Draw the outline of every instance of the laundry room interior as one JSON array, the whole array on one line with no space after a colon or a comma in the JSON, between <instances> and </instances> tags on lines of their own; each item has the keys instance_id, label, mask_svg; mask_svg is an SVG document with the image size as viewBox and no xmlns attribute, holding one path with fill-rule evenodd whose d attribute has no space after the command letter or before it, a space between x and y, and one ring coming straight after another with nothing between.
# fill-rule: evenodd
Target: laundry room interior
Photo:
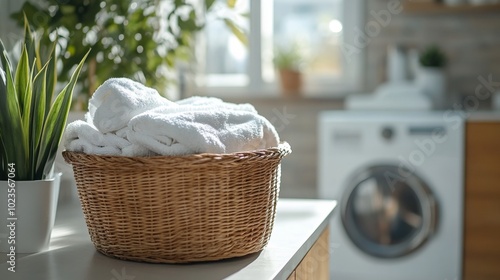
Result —
<instances>
[{"instance_id":1,"label":"laundry room interior","mask_svg":"<svg viewBox=\"0 0 500 280\"><path fill-rule=\"evenodd\" d=\"M355 80L361 89L345 92L332 85L325 91L314 92L305 90L300 98L245 98L236 100L251 102L270 118L283 118L281 135L290 142L294 152L283 163L281 197L335 199L340 202L333 214L330 245L330 279L500 279L500 195L499 188L500 152L496 146L500 138L500 32L500 7L496 1L363 1L362 23L350 30L358 35L343 53L344 58L350 51L361 57L361 70ZM381 171L382 180L388 182L385 173L403 177L408 172L421 178L428 186L435 213L432 232L424 241L415 238L424 232L415 228L405 233L396 233L398 226L391 211L405 211L403 204L412 203L410 197L391 198L381 181L364 186L360 182L369 178L370 168L388 165L389 169ZM446 58L440 100L433 99L426 87L433 83L418 75L419 59L430 46L437 46ZM364 204L356 211L368 211L346 219L348 204ZM440 144L432 139L436 128L447 135L447 141ZM348 194L356 187L365 192L357 201ZM388 15L391 6L401 2L400 12ZM376 244L386 237L395 239L386 245ZM404 248L405 242L421 242ZM392 167L409 169L402 173ZM358 227L350 233L345 227ZM411 219L400 222L411 225Z\"/></svg>"},{"instance_id":2,"label":"laundry room interior","mask_svg":"<svg viewBox=\"0 0 500 280\"><path fill-rule=\"evenodd\" d=\"M158 90L163 97L174 102L195 97L220 99L228 103L251 104L291 148L275 171L261 171L268 176L277 176L277 203L270 206L272 214L270 241L248 255L243 254L220 258L186 261L143 258L139 256L128 257L125 250L113 253L114 243L102 247L97 243L106 241L92 221L105 225L114 224L104 216L92 219L99 208L87 200L104 197L106 190L97 190L95 195L84 193L85 184L98 184L104 180L83 178L78 164L67 157L68 147L59 146L54 165L62 173L54 227L44 250L17 254L18 272L6 274L9 257L2 253L0 279L58 279L233 279L434 280L500 280L500 147L500 83L500 0L227 0L203 1L129 0L125 1L63 0L24 1L6 0L0 12L0 37L13 62L22 61L20 42L26 17L33 29L47 39L68 63L59 61L59 80L68 82L80 59L87 58L75 89L67 122L87 119L100 86L111 78L125 77ZM186 6L170 13L165 23L146 19L165 9L175 9L173 3ZM151 29L165 25L169 27L166 35ZM7 241L8 232L0 231L0 245ZM247 205L250 194L234 203ZM0 121L0 143L6 134ZM80 265L75 264L80 251L84 253ZM229 169L214 177L231 176ZM218 207L207 203L201 211ZM138 243L141 249L150 245L148 241ZM94 167L91 173L107 173ZM321 219L313 215L321 210ZM193 206L181 205L182 211ZM215 168L205 172L220 172Z\"/></svg>"}]
</instances>

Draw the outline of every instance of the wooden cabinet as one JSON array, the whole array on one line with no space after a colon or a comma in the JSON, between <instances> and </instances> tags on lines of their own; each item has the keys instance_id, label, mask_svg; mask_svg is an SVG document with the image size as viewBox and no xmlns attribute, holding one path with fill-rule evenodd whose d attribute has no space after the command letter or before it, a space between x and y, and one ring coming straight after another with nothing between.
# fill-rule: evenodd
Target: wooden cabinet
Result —
<instances>
[{"instance_id":1,"label":"wooden cabinet","mask_svg":"<svg viewBox=\"0 0 500 280\"><path fill-rule=\"evenodd\" d=\"M471 14L475 13L478 14L488 12L496 12L500 11L500 4L493 3L491 4L474 5L470 4L452 5L446 5L442 3L432 2L416 2L407 0L403 4L403 11L406 13L412 13L435 14L453 14L464 13Z\"/></svg>"},{"instance_id":2,"label":"wooden cabinet","mask_svg":"<svg viewBox=\"0 0 500 280\"><path fill-rule=\"evenodd\" d=\"M306 255L302 260L297 267L288 278L288 280L329 280L329 228L327 227L322 233L318 239L314 244Z\"/></svg>"},{"instance_id":3,"label":"wooden cabinet","mask_svg":"<svg viewBox=\"0 0 500 280\"><path fill-rule=\"evenodd\" d=\"M465 205L464 257L464 280L479 280L500 279L500 122L468 122L466 128Z\"/></svg>"}]
</instances>

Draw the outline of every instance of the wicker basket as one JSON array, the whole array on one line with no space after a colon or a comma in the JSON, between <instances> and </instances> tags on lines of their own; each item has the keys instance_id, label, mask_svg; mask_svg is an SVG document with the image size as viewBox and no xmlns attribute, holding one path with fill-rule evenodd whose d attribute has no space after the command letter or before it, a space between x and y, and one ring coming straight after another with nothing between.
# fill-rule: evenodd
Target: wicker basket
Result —
<instances>
[{"instance_id":1,"label":"wicker basket","mask_svg":"<svg viewBox=\"0 0 500 280\"><path fill-rule=\"evenodd\" d=\"M98 251L106 255L129 260L162 263L179 263L217 260L245 255L262 250L269 240L273 226L280 181L280 159L291 152L290 146L285 142L274 148L229 154L202 154L171 157L167 156L141 157L101 156L63 151L63 156L68 163L72 164L83 211L91 239Z\"/></svg>"}]
</instances>

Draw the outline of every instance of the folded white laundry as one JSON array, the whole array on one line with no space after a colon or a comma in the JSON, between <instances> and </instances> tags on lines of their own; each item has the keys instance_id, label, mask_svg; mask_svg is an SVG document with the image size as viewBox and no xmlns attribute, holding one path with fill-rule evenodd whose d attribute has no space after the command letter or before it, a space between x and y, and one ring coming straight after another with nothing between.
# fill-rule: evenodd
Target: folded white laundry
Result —
<instances>
[{"instance_id":1,"label":"folded white laundry","mask_svg":"<svg viewBox=\"0 0 500 280\"><path fill-rule=\"evenodd\" d=\"M204 105L216 104L225 103L221 99L213 97L196 96L192 96L184 99L179 100L175 102L179 105L195 105L193 106Z\"/></svg>"},{"instance_id":2,"label":"folded white laundry","mask_svg":"<svg viewBox=\"0 0 500 280\"><path fill-rule=\"evenodd\" d=\"M114 133L101 133L98 129L88 122L80 120L69 123L66 129L64 135L63 143L66 149L70 151L82 152L90 154L134 156L146 156L153 155L153 153L145 148L131 143L124 137L120 137Z\"/></svg>"},{"instance_id":3,"label":"folded white laundry","mask_svg":"<svg viewBox=\"0 0 500 280\"><path fill-rule=\"evenodd\" d=\"M126 127L130 119L134 116L150 109L160 106L179 106L163 97L154 89L147 87L142 84L126 78L111 78L104 82L95 92L89 102L89 115L92 120L94 125L103 133L112 132Z\"/></svg>"},{"instance_id":4,"label":"folded white laundry","mask_svg":"<svg viewBox=\"0 0 500 280\"><path fill-rule=\"evenodd\" d=\"M67 145L72 141L78 139L86 141L92 145L102 147L106 146L115 147L121 149L125 147L130 145L130 142L123 138L118 136L113 133L101 133L98 129L87 122L81 120L77 120L69 124L68 125L65 132L64 144Z\"/></svg>"},{"instance_id":5,"label":"folded white laundry","mask_svg":"<svg viewBox=\"0 0 500 280\"><path fill-rule=\"evenodd\" d=\"M176 104L183 106L202 107L203 108L191 108L187 110L203 110L211 106L212 111L215 108L219 109L238 110L248 111L250 112L257 113L257 112L253 105L247 103L241 104L237 104L225 102L218 98L212 97L208 97L195 96L177 101L176 100ZM183 107L188 108L190 107Z\"/></svg>"},{"instance_id":6,"label":"folded white laundry","mask_svg":"<svg viewBox=\"0 0 500 280\"><path fill-rule=\"evenodd\" d=\"M67 150L91 154L133 156L172 155L181 155L199 153L229 153L267 148L277 146L279 142L279 137L273 125L266 119L258 114L254 107L250 104L239 104L227 103L217 98L196 96L173 103L160 96L155 90L125 78L114 78L106 81L95 93L89 103L89 111L85 116L85 121L77 121L68 125L64 138L64 145Z\"/></svg>"},{"instance_id":7,"label":"folded white laundry","mask_svg":"<svg viewBox=\"0 0 500 280\"><path fill-rule=\"evenodd\" d=\"M116 135L122 138L125 138L126 140L127 136L128 127L129 126L125 127L116 131L117 132L114 132Z\"/></svg>"},{"instance_id":8,"label":"folded white laundry","mask_svg":"<svg viewBox=\"0 0 500 280\"><path fill-rule=\"evenodd\" d=\"M144 147L160 155L181 155L197 153L228 153L274 147L279 144L279 137L273 125L265 118L251 111L231 109L217 106L180 106L175 108L169 107L160 107L150 110L135 117L129 122L127 136L128 140L133 143Z\"/></svg>"},{"instance_id":9,"label":"folded white laundry","mask_svg":"<svg viewBox=\"0 0 500 280\"><path fill-rule=\"evenodd\" d=\"M131 145L124 147L121 151L121 156L137 157L148 156L152 156L159 155L147 149L146 147L139 145L131 143Z\"/></svg>"},{"instance_id":10,"label":"folded white laundry","mask_svg":"<svg viewBox=\"0 0 500 280\"><path fill-rule=\"evenodd\" d=\"M69 144L65 145L66 150L71 151L78 152L82 152L87 154L106 155L121 155L121 150L116 147L108 146L98 146L94 145L87 141L83 139L76 139L74 140L69 142Z\"/></svg>"}]
</instances>

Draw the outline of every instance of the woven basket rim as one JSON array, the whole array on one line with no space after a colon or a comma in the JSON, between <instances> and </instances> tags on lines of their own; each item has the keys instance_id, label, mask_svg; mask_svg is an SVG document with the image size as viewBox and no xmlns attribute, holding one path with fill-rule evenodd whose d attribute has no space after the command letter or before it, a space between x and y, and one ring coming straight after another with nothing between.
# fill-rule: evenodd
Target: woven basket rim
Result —
<instances>
[{"instance_id":1,"label":"woven basket rim","mask_svg":"<svg viewBox=\"0 0 500 280\"><path fill-rule=\"evenodd\" d=\"M165 156L161 155L155 156L133 157L127 156L116 156L104 155L88 154L81 152L63 151L62 153L63 157L68 164L79 164L90 163L98 161L101 163L107 162L111 164L115 164L119 162L126 164L145 164L153 162L164 162L197 164L201 164L209 162L220 161L252 159L267 158L281 158L291 153L291 146L285 141L281 141L278 146L265 149L246 151L224 154L206 153L176 156Z\"/></svg>"}]
</instances>

